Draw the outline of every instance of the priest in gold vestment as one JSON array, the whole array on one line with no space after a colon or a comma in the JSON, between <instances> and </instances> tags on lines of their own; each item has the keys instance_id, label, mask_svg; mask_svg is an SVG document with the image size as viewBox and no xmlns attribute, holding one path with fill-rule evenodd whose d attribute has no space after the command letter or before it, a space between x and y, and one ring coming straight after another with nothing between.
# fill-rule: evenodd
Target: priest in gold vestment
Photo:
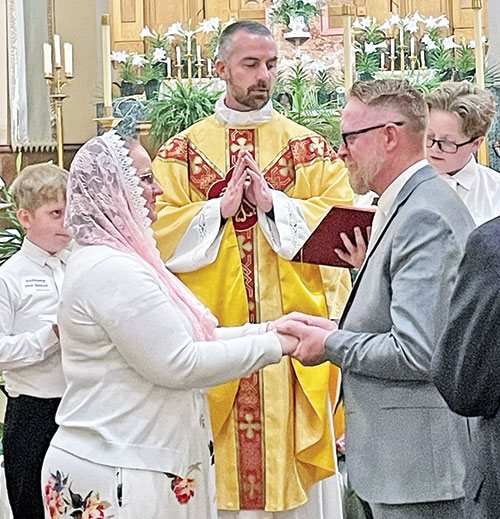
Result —
<instances>
[{"instance_id":1,"label":"priest in gold vestment","mask_svg":"<svg viewBox=\"0 0 500 519\"><path fill-rule=\"evenodd\" d=\"M340 317L350 286L348 271L289 261L332 205L351 205L352 195L345 166L322 137L294 123L273 110L270 98L276 75L276 48L268 29L255 22L237 22L226 29L221 37L216 67L219 75L228 84L226 94L217 102L215 115L201 121L171 139L162 146L153 164L154 174L165 192L158 200L158 219L154 227L159 249L167 265L217 317L221 326L234 326L248 322L265 322L295 310L321 316ZM336 398L339 379L338 369L329 363L309 369L287 357L280 364L267 367L249 377L210 389L209 396L215 450L218 507L220 518L341 519L338 482L335 476L335 442L332 424L332 405Z\"/></svg>"}]
</instances>

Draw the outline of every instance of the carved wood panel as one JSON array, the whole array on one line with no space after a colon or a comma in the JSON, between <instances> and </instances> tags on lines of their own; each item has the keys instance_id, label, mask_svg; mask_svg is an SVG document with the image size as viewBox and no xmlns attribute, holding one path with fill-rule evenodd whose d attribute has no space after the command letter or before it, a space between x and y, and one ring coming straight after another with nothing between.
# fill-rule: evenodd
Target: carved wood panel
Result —
<instances>
[{"instance_id":1,"label":"carved wood panel","mask_svg":"<svg viewBox=\"0 0 500 519\"><path fill-rule=\"evenodd\" d=\"M144 48L143 43L139 35L144 25L144 9L143 0L111 0L110 5L112 40L112 50L125 50L129 52L143 52Z\"/></svg>"}]
</instances>

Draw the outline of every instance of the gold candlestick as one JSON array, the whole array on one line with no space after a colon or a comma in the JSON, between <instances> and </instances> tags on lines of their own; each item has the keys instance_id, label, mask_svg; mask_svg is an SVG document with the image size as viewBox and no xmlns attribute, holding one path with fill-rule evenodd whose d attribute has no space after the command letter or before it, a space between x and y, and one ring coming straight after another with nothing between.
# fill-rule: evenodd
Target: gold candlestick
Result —
<instances>
[{"instance_id":1,"label":"gold candlestick","mask_svg":"<svg viewBox=\"0 0 500 519\"><path fill-rule=\"evenodd\" d=\"M401 75L403 79L405 75L405 52L406 46L404 45L400 45L400 65Z\"/></svg>"},{"instance_id":2,"label":"gold candlestick","mask_svg":"<svg viewBox=\"0 0 500 519\"><path fill-rule=\"evenodd\" d=\"M187 71L188 79L191 80L192 80L193 74L193 62L192 57L193 59L193 54L190 52L189 52L185 55L187 59Z\"/></svg>"},{"instance_id":3,"label":"gold candlestick","mask_svg":"<svg viewBox=\"0 0 500 519\"><path fill-rule=\"evenodd\" d=\"M203 64L203 59L199 60L197 60L196 64L197 72L197 76L200 81L202 80L202 70L204 65Z\"/></svg>"},{"instance_id":4,"label":"gold candlestick","mask_svg":"<svg viewBox=\"0 0 500 519\"><path fill-rule=\"evenodd\" d=\"M409 60L410 58L410 66L412 71L414 71L416 67L417 58L416 55L412 54L414 55L410 55Z\"/></svg>"},{"instance_id":5,"label":"gold candlestick","mask_svg":"<svg viewBox=\"0 0 500 519\"><path fill-rule=\"evenodd\" d=\"M56 110L56 132L57 156L58 166L62 168L64 167L64 140L63 121L62 104L64 99L68 97L63 91L64 86L73 78L72 70L67 70L63 80L62 67L60 60L56 60L55 62L53 71L51 73L46 67L44 75L47 84L50 88L49 98L54 102Z\"/></svg>"}]
</instances>

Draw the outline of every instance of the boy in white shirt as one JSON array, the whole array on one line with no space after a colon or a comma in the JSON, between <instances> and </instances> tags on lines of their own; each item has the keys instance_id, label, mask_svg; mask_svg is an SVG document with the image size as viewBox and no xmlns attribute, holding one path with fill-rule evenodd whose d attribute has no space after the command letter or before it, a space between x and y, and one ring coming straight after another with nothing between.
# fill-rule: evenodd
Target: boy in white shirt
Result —
<instances>
[{"instance_id":1,"label":"boy in white shirt","mask_svg":"<svg viewBox=\"0 0 500 519\"><path fill-rule=\"evenodd\" d=\"M69 253L68 246L70 237L63 227L66 197L67 171L50 164L39 164L25 168L16 179L12 186L19 221L26 231L26 237L20 250L0 267L0 368L3 372L8 396L3 442L5 471L8 495L14 519L43 519L44 515L41 491L41 467L51 439L57 428L55 414L65 386L61 366L60 347L56 322L56 312L65 264Z\"/></svg>"},{"instance_id":2,"label":"boy in white shirt","mask_svg":"<svg viewBox=\"0 0 500 519\"><path fill-rule=\"evenodd\" d=\"M426 144L427 148L427 158L441 176L452 186L469 210L477 226L500 215L500 173L476 162L474 155L484 140L495 114L495 100L491 93L476 86L465 82L447 82L427 94L426 99L429 110L429 119Z\"/></svg>"}]
</instances>

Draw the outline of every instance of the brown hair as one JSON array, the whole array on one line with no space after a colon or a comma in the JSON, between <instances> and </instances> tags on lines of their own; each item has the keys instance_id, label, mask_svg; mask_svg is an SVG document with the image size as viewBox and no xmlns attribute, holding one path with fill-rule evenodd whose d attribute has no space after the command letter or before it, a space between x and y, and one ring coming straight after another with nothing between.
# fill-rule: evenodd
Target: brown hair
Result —
<instances>
[{"instance_id":1,"label":"brown hair","mask_svg":"<svg viewBox=\"0 0 500 519\"><path fill-rule=\"evenodd\" d=\"M361 81L354 83L348 97L355 97L368 106L379 108L390 108L400 113L405 123L414 133L423 135L426 131L428 115L427 107L424 99L422 95L405 81L385 79L387 80L367 81Z\"/></svg>"},{"instance_id":2,"label":"brown hair","mask_svg":"<svg viewBox=\"0 0 500 519\"><path fill-rule=\"evenodd\" d=\"M469 83L463 82L446 82L430 92L425 98L429 109L430 110L436 109L451 113L457 116L461 125L461 133L466 137L471 138L475 138L486 135L495 114L496 103L493 95L489 92Z\"/></svg>"}]
</instances>

